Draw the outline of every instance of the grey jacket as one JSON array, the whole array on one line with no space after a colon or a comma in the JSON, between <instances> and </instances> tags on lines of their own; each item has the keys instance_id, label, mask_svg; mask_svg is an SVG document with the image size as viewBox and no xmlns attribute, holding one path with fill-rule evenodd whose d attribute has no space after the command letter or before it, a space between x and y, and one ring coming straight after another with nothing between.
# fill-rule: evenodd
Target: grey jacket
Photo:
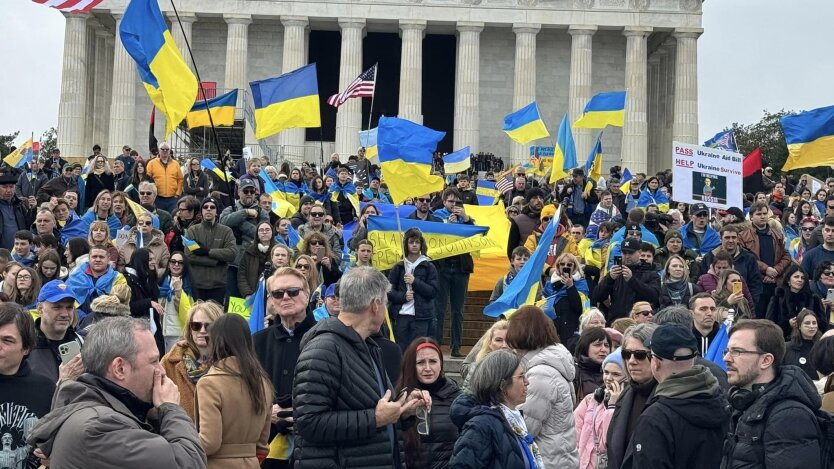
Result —
<instances>
[{"instance_id":1,"label":"grey jacket","mask_svg":"<svg viewBox=\"0 0 834 469\"><path fill-rule=\"evenodd\" d=\"M269 213L258 206L257 203L249 207L245 207L241 205L240 201L237 201L233 207L231 206L224 209L220 216L220 223L232 229L235 237L237 250L235 259L233 263L234 267L238 265L245 251L257 237L257 225L261 222L269 222ZM255 218L249 218L246 211L250 209L256 210L259 215Z\"/></svg>"}]
</instances>

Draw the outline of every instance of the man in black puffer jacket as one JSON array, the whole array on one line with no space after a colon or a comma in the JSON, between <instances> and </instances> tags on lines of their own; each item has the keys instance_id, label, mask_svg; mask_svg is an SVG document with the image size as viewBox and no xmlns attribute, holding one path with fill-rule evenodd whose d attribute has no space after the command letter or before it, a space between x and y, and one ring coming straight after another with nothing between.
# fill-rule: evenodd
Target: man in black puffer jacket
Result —
<instances>
[{"instance_id":1,"label":"man in black puffer jacket","mask_svg":"<svg viewBox=\"0 0 834 469\"><path fill-rule=\"evenodd\" d=\"M654 309L658 307L661 286L660 277L650 265L641 262L639 258L641 243L634 239L627 239L621 244L622 260L622 266L614 265L603 278L592 293L591 304L596 305L607 300L610 302L607 317L608 324L619 318L628 316L633 304L638 301L649 301Z\"/></svg>"},{"instance_id":2,"label":"man in black puffer jacket","mask_svg":"<svg viewBox=\"0 0 834 469\"><path fill-rule=\"evenodd\" d=\"M413 390L410 394L391 399L392 386L383 366L380 349L370 336L378 331L384 321L389 283L385 276L371 267L356 267L343 276L340 283L341 310L338 317L325 319L308 331L302 341L293 387L293 397L296 444L294 455L296 469L325 468L400 469L404 467L395 426L414 423L413 416L418 405L431 407L431 399L427 391Z\"/></svg>"}]
</instances>

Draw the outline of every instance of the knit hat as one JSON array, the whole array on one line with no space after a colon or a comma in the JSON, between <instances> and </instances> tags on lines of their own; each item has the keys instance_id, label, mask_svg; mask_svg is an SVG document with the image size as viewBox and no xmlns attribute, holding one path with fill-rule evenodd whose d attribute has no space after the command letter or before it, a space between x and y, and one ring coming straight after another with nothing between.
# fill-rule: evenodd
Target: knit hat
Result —
<instances>
[{"instance_id":1,"label":"knit hat","mask_svg":"<svg viewBox=\"0 0 834 469\"><path fill-rule=\"evenodd\" d=\"M664 239L664 246L671 239L676 238L682 240L683 240L682 236L680 232L675 230L671 230L666 232Z\"/></svg>"},{"instance_id":2,"label":"knit hat","mask_svg":"<svg viewBox=\"0 0 834 469\"><path fill-rule=\"evenodd\" d=\"M622 352L622 347L618 347L613 351L603 360L602 365L603 370L608 363L614 363L624 370L625 370L624 364L621 352Z\"/></svg>"},{"instance_id":3,"label":"knit hat","mask_svg":"<svg viewBox=\"0 0 834 469\"><path fill-rule=\"evenodd\" d=\"M549 217L551 218L555 216L556 212L556 207L552 204L548 204L543 207L541 211L540 217L542 218Z\"/></svg>"},{"instance_id":4,"label":"knit hat","mask_svg":"<svg viewBox=\"0 0 834 469\"><path fill-rule=\"evenodd\" d=\"M214 203L218 214L222 211L222 204L215 198L210 196L206 196L202 201L201 204L201 208L208 203Z\"/></svg>"},{"instance_id":5,"label":"knit hat","mask_svg":"<svg viewBox=\"0 0 834 469\"><path fill-rule=\"evenodd\" d=\"M315 201L311 196L307 195L306 195L302 197L301 197L299 205L299 207L302 206L307 203L314 203Z\"/></svg>"},{"instance_id":6,"label":"knit hat","mask_svg":"<svg viewBox=\"0 0 834 469\"><path fill-rule=\"evenodd\" d=\"M545 198L545 194L543 190L537 187L530 189L526 193L525 197L527 203L529 203L533 197L540 197L543 199Z\"/></svg>"}]
</instances>

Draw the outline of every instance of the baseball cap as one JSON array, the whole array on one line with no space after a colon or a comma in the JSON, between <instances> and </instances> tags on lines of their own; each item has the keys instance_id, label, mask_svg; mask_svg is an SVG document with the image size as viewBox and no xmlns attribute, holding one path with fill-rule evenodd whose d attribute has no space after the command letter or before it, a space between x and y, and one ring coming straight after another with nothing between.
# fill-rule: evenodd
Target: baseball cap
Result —
<instances>
[{"instance_id":1,"label":"baseball cap","mask_svg":"<svg viewBox=\"0 0 834 469\"><path fill-rule=\"evenodd\" d=\"M258 184L255 183L254 179L248 178L247 178L240 180L239 189L239 190L250 189L254 189L256 193L260 193L259 189Z\"/></svg>"},{"instance_id":2,"label":"baseball cap","mask_svg":"<svg viewBox=\"0 0 834 469\"><path fill-rule=\"evenodd\" d=\"M43 285L41 289L38 298L38 302L44 302L55 303L68 298L78 301L76 294L67 284L60 280L53 280Z\"/></svg>"},{"instance_id":3,"label":"baseball cap","mask_svg":"<svg viewBox=\"0 0 834 469\"><path fill-rule=\"evenodd\" d=\"M696 203L692 205L690 212L692 215L696 215L700 213L709 213L709 208L703 203Z\"/></svg>"},{"instance_id":4,"label":"baseball cap","mask_svg":"<svg viewBox=\"0 0 834 469\"><path fill-rule=\"evenodd\" d=\"M642 232L640 225L636 223L631 222L626 224L626 231L638 231Z\"/></svg>"},{"instance_id":5,"label":"baseball cap","mask_svg":"<svg viewBox=\"0 0 834 469\"><path fill-rule=\"evenodd\" d=\"M65 171L68 169L72 170L74 166L74 164L72 163L65 163L63 166L62 170Z\"/></svg>"},{"instance_id":6,"label":"baseball cap","mask_svg":"<svg viewBox=\"0 0 834 469\"><path fill-rule=\"evenodd\" d=\"M632 253L640 250L641 242L635 239L627 239L622 242L621 246L621 250L623 253L628 252Z\"/></svg>"},{"instance_id":7,"label":"baseball cap","mask_svg":"<svg viewBox=\"0 0 834 469\"><path fill-rule=\"evenodd\" d=\"M692 359L697 356L698 346L694 335L691 329L681 324L667 323L658 327L652 335L648 345L653 355L662 359L674 361L680 361ZM692 352L687 355L675 355L675 351L682 348L688 349Z\"/></svg>"}]
</instances>

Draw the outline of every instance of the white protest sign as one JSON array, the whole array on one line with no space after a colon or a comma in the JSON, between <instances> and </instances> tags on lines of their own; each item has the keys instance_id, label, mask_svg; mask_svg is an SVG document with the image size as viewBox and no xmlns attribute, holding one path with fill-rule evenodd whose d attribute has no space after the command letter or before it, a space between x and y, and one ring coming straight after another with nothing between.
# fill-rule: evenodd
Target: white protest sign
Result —
<instances>
[{"instance_id":1,"label":"white protest sign","mask_svg":"<svg viewBox=\"0 0 834 469\"><path fill-rule=\"evenodd\" d=\"M729 151L677 142L673 142L672 166L673 170L673 188L672 199L679 202L694 203L702 203L714 208L725 209L731 207L741 207L743 194L743 155Z\"/></svg>"},{"instance_id":2,"label":"white protest sign","mask_svg":"<svg viewBox=\"0 0 834 469\"><path fill-rule=\"evenodd\" d=\"M253 155L250 147L243 147L242 152L243 157L247 160L252 158Z\"/></svg>"},{"instance_id":3,"label":"white protest sign","mask_svg":"<svg viewBox=\"0 0 834 469\"><path fill-rule=\"evenodd\" d=\"M117 231L116 237L113 241L115 246L120 249L127 241L129 238L129 229L121 229Z\"/></svg>"}]
</instances>

